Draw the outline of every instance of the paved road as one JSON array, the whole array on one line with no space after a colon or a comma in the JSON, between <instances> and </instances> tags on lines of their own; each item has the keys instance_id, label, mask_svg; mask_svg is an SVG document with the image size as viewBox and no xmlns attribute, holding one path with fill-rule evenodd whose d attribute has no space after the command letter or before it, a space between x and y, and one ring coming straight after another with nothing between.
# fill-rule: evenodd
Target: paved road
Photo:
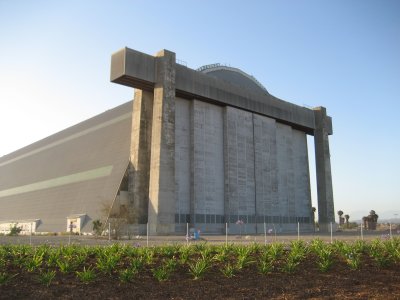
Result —
<instances>
[{"instance_id":1,"label":"paved road","mask_svg":"<svg viewBox=\"0 0 400 300\"><path fill-rule=\"evenodd\" d=\"M150 246L181 243L183 244L190 243L196 243L200 242L191 240L187 241L185 236L149 236L148 241L146 236L136 237L131 239L109 240L105 237L98 238L91 236L61 235L59 236L19 236L15 237L7 236L0 236L0 245L11 244L26 244L39 245L43 244L54 245L65 245L72 244L93 246L100 245L104 246L116 243L138 246ZM228 243L243 244L254 243L252 242L263 243L281 242L288 243L299 238L297 235L288 235L281 234L277 235L249 235L244 236L234 235L228 236ZM332 240L354 241L361 239L360 232L334 232L332 236ZM363 237L364 240L385 239L389 239L389 231L377 231L375 232L364 232ZM200 241L216 244L224 244L226 241L226 236L222 235L206 235L201 237ZM327 242L331 241L331 234L305 234L300 236L300 240L309 241L318 238ZM396 232L392 232L393 237L400 238L400 234Z\"/></svg>"}]
</instances>

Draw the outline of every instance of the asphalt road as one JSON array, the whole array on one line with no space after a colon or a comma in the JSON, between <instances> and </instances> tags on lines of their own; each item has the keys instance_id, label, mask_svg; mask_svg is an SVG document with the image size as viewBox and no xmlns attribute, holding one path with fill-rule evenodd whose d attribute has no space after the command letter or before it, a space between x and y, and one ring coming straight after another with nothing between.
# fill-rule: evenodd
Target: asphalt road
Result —
<instances>
[{"instance_id":1,"label":"asphalt road","mask_svg":"<svg viewBox=\"0 0 400 300\"><path fill-rule=\"evenodd\" d=\"M55 246L60 245L66 245L70 244L92 246L105 246L116 243L138 246L152 246L170 244L180 244L204 242L215 244L223 244L227 242L237 244L246 244L255 242L264 244L265 243L279 242L288 243L299 238L304 241L310 241L317 238L327 242L338 240L346 241L382 239L389 239L390 235L389 231L384 231L364 232L362 238L359 231L353 231L351 232L334 232L332 235L328 234L304 234L299 236L291 234L280 234L275 236L274 234L262 235L230 235L227 237L224 235L206 235L200 236L200 240L195 241L191 239L187 240L185 236L148 236L135 236L130 239L126 238L118 240L110 240L106 237L83 236L73 235L42 236L38 235L30 236L0 236L0 245L5 245L10 244L14 245L19 244L26 244L39 245L46 244ZM391 236L400 238L400 233L394 230Z\"/></svg>"}]
</instances>

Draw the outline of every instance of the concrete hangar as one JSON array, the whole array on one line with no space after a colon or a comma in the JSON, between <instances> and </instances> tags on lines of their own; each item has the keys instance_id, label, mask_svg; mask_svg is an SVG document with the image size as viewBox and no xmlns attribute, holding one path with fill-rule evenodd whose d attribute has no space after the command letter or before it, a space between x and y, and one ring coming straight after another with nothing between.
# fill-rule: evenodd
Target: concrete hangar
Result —
<instances>
[{"instance_id":1,"label":"concrete hangar","mask_svg":"<svg viewBox=\"0 0 400 300\"><path fill-rule=\"evenodd\" d=\"M306 135L313 135L315 143L319 225L322 230L327 230L329 222L334 222L334 211L328 135L332 134L332 121L322 106L311 110L274 97L253 77L238 69L217 64L209 65L193 70L176 62L175 53L163 50L152 56L125 47L111 56L111 81L135 88L134 99L85 121L0 158L0 233L14 223L37 232L65 232L73 222L74 231L91 232L93 220L100 219L105 222L123 214L129 225L143 231L143 225L148 223L150 234L170 234L184 232L188 223L206 233L223 233L227 222L231 233L238 232L238 221L244 224L247 233L263 233L264 223L286 232L296 230L299 223L303 231L313 231L309 170ZM101 206L110 208L105 217Z\"/></svg>"}]
</instances>

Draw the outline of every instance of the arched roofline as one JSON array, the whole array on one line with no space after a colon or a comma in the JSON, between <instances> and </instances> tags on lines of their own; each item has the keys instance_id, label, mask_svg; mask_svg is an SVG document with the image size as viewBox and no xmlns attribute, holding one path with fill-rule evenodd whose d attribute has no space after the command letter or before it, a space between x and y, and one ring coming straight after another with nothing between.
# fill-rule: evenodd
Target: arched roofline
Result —
<instances>
[{"instance_id":1,"label":"arched roofline","mask_svg":"<svg viewBox=\"0 0 400 300\"><path fill-rule=\"evenodd\" d=\"M253 76L248 74L237 68L232 67L218 63L214 63L216 64L210 64L199 67L199 68L195 70L206 74L207 73L215 71L223 70L230 71L237 73L245 77L253 82L263 90L268 93L267 89Z\"/></svg>"}]
</instances>

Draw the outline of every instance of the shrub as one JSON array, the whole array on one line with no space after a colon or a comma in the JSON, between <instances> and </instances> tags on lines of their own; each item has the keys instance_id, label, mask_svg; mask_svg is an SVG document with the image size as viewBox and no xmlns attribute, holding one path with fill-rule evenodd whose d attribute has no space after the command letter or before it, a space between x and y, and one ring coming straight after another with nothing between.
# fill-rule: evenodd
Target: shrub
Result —
<instances>
[{"instance_id":1,"label":"shrub","mask_svg":"<svg viewBox=\"0 0 400 300\"><path fill-rule=\"evenodd\" d=\"M193 263L189 263L189 270L192 275L193 275L195 280L196 280L202 277L205 273L211 266L210 260L205 259L203 258L199 259Z\"/></svg>"},{"instance_id":2,"label":"shrub","mask_svg":"<svg viewBox=\"0 0 400 300\"><path fill-rule=\"evenodd\" d=\"M10 227L10 232L7 234L10 236L18 236L22 230L22 227L17 227L18 223L15 224L11 226Z\"/></svg>"},{"instance_id":3,"label":"shrub","mask_svg":"<svg viewBox=\"0 0 400 300\"><path fill-rule=\"evenodd\" d=\"M92 224L93 226L93 230L95 234L95 235L99 236L103 233L102 232L103 225L101 221L97 219L98 220L94 220Z\"/></svg>"},{"instance_id":4,"label":"shrub","mask_svg":"<svg viewBox=\"0 0 400 300\"><path fill-rule=\"evenodd\" d=\"M45 272L41 272L39 276L39 282L47 286L48 287L50 285L56 274L56 272L54 271L43 271Z\"/></svg>"}]
</instances>

